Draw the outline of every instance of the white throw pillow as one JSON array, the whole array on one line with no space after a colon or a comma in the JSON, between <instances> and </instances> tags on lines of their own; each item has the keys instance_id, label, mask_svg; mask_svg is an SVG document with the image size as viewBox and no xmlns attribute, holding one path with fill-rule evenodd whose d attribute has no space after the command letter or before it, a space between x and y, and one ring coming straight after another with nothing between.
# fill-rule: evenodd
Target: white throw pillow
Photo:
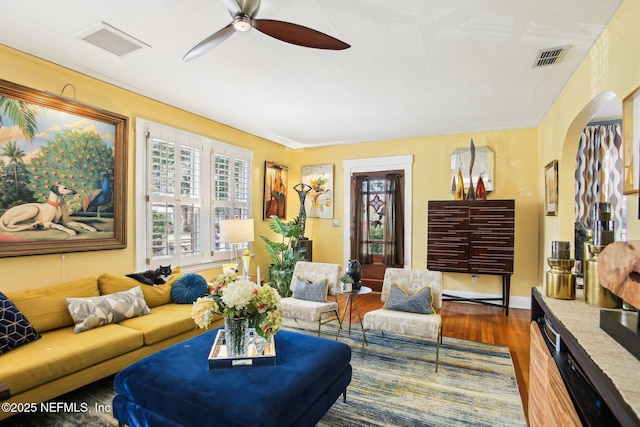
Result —
<instances>
[{"instance_id":1,"label":"white throw pillow","mask_svg":"<svg viewBox=\"0 0 640 427\"><path fill-rule=\"evenodd\" d=\"M74 333L80 333L106 324L117 323L125 319L152 313L145 300L140 285L125 291L97 297L83 298L65 298L69 312L75 323Z\"/></svg>"}]
</instances>

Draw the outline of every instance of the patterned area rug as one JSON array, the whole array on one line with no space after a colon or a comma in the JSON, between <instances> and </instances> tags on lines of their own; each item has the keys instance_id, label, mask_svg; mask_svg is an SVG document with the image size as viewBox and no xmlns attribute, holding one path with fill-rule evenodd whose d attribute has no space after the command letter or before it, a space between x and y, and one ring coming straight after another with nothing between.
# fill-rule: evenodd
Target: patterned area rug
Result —
<instances>
[{"instance_id":1,"label":"patterned area rug","mask_svg":"<svg viewBox=\"0 0 640 427\"><path fill-rule=\"evenodd\" d=\"M347 390L347 403L340 397L317 426L462 426L527 426L508 347L459 340L445 337L441 346L439 371L435 374L435 344L406 337L383 335L372 332L367 333L368 345L364 358L360 356L361 332L358 324L353 324L350 334L343 330L339 340L352 346L353 379ZM15 416L3 422L0 426L117 426L117 421L112 417L109 406L114 394L112 390L113 376L55 399L56 402L67 402L78 408L88 407L87 411L23 415ZM317 324L291 323L285 325L287 329L316 335ZM336 330L331 324L323 326L323 336L334 338Z\"/></svg>"}]
</instances>

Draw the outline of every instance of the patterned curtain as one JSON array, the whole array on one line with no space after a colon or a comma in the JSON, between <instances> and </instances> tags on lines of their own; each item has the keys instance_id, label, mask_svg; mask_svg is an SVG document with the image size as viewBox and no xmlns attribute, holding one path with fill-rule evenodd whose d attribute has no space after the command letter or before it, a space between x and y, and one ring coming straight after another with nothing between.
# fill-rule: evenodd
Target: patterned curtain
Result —
<instances>
[{"instance_id":1,"label":"patterned curtain","mask_svg":"<svg viewBox=\"0 0 640 427\"><path fill-rule=\"evenodd\" d=\"M622 230L623 187L622 176L623 167L622 152L621 121L589 125L583 130L579 144L576 161L575 184L575 222L583 224L589 228L588 215L591 204L595 202L610 202L612 209L612 218L615 222L616 240L619 240Z\"/></svg>"},{"instance_id":2,"label":"patterned curtain","mask_svg":"<svg viewBox=\"0 0 640 427\"><path fill-rule=\"evenodd\" d=\"M383 253L383 264L393 266L404 264L404 221L402 194L400 175L394 173L386 175L385 180L385 204L387 208L384 218L384 229L385 243Z\"/></svg>"}]
</instances>

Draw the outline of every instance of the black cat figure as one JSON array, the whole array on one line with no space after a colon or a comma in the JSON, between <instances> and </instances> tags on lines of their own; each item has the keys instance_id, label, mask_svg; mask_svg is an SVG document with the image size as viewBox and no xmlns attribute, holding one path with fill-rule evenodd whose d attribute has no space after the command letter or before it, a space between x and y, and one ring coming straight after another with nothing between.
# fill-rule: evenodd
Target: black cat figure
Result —
<instances>
[{"instance_id":1,"label":"black cat figure","mask_svg":"<svg viewBox=\"0 0 640 427\"><path fill-rule=\"evenodd\" d=\"M160 266L154 270L148 270L144 272L127 274L127 276L132 278L144 284L153 286L162 284L166 283L166 281L172 274L171 265L167 266Z\"/></svg>"}]
</instances>

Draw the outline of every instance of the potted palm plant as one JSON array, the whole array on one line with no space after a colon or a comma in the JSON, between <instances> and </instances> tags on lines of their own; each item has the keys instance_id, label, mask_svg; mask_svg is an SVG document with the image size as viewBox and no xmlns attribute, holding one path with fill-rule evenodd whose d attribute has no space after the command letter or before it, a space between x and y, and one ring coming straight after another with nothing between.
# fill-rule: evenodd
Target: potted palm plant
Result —
<instances>
[{"instance_id":1,"label":"potted palm plant","mask_svg":"<svg viewBox=\"0 0 640 427\"><path fill-rule=\"evenodd\" d=\"M266 245L266 249L269 255L271 262L267 275L272 287L274 287L282 297L288 297L290 293L290 285L295 265L298 261L303 259L303 254L306 249L299 247L298 242L303 233L302 223L299 216L287 223L275 215L269 217L269 226L272 231L281 236L281 241L273 241L264 236L261 236Z\"/></svg>"}]
</instances>

